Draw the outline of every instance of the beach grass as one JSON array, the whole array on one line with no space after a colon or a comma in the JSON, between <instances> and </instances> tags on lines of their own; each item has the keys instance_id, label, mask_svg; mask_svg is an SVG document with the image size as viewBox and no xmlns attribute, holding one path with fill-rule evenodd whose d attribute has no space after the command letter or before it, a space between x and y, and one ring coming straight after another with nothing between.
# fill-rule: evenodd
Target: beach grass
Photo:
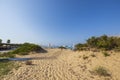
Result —
<instances>
[{"instance_id":1,"label":"beach grass","mask_svg":"<svg viewBox=\"0 0 120 80\"><path fill-rule=\"evenodd\" d=\"M0 78L4 77L3 76L8 74L13 68L18 69L19 65L18 66L15 62L11 61L3 61L5 62L0 62Z\"/></svg>"}]
</instances>

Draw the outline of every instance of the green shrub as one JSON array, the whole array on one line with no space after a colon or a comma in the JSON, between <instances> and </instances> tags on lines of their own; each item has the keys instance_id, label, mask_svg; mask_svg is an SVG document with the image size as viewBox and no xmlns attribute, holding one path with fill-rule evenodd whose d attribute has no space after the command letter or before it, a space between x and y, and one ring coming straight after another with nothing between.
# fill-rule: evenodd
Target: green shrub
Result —
<instances>
[{"instance_id":1,"label":"green shrub","mask_svg":"<svg viewBox=\"0 0 120 80\"><path fill-rule=\"evenodd\" d=\"M103 52L103 55L106 57L111 55L106 52Z\"/></svg>"},{"instance_id":2,"label":"green shrub","mask_svg":"<svg viewBox=\"0 0 120 80\"><path fill-rule=\"evenodd\" d=\"M76 50L81 51L89 49L88 48L86 44L82 44L80 43L75 45L75 49L73 50L78 51Z\"/></svg>"},{"instance_id":3,"label":"green shrub","mask_svg":"<svg viewBox=\"0 0 120 80\"><path fill-rule=\"evenodd\" d=\"M63 46L61 46L57 48L61 49L67 49L67 48Z\"/></svg>"},{"instance_id":4,"label":"green shrub","mask_svg":"<svg viewBox=\"0 0 120 80\"><path fill-rule=\"evenodd\" d=\"M27 55L31 52L48 52L46 50L42 49L39 45L27 43L25 43L18 48L12 52L13 54L26 55Z\"/></svg>"},{"instance_id":5,"label":"green shrub","mask_svg":"<svg viewBox=\"0 0 120 80\"><path fill-rule=\"evenodd\" d=\"M94 36L93 36L87 39L87 41L83 44L79 43L75 45L75 50L86 50L83 48L87 48L85 49L89 48L93 48L98 49L103 51L112 50L120 51L120 37L115 36L111 36L103 35L98 37Z\"/></svg>"},{"instance_id":6,"label":"green shrub","mask_svg":"<svg viewBox=\"0 0 120 80\"><path fill-rule=\"evenodd\" d=\"M93 72L98 75L101 76L110 76L110 75L107 69L101 66L100 66L96 68Z\"/></svg>"}]
</instances>

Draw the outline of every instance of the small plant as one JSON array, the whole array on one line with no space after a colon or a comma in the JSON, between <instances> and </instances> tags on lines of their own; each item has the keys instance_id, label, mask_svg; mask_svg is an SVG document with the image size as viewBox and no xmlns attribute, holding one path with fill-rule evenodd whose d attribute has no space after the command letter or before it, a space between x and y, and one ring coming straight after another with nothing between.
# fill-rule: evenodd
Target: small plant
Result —
<instances>
[{"instance_id":1,"label":"small plant","mask_svg":"<svg viewBox=\"0 0 120 80\"><path fill-rule=\"evenodd\" d=\"M32 65L32 61L26 61L25 64L28 65Z\"/></svg>"},{"instance_id":2,"label":"small plant","mask_svg":"<svg viewBox=\"0 0 120 80\"><path fill-rule=\"evenodd\" d=\"M107 70L107 69L101 66L97 67L94 71L94 73L100 76L110 76L110 75Z\"/></svg>"},{"instance_id":3,"label":"small plant","mask_svg":"<svg viewBox=\"0 0 120 80\"><path fill-rule=\"evenodd\" d=\"M103 52L103 55L106 57L111 55L106 52Z\"/></svg>"},{"instance_id":4,"label":"small plant","mask_svg":"<svg viewBox=\"0 0 120 80\"><path fill-rule=\"evenodd\" d=\"M83 59L85 60L88 59L88 56L83 55Z\"/></svg>"}]
</instances>

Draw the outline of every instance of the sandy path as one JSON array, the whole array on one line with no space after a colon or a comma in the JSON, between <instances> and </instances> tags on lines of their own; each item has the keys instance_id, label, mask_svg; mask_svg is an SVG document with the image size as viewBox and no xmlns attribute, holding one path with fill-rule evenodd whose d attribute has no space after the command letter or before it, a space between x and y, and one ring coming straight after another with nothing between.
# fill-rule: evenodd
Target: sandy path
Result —
<instances>
[{"instance_id":1,"label":"sandy path","mask_svg":"<svg viewBox=\"0 0 120 80\"><path fill-rule=\"evenodd\" d=\"M92 52L73 52L69 50L64 50L62 51L58 49L52 49L47 51L49 52L46 54L33 54L23 57L34 57L37 59L33 60L32 59L33 65L25 65L25 62L19 62L22 64L20 68L17 70L13 70L9 75L5 76L6 77L2 80L118 80L120 79L119 75L120 71L120 58L118 59L119 56L117 54L117 58L116 56L105 58L97 53L95 58L93 58L90 56ZM101 65L107 67L112 73L112 77L106 77L108 78L102 77L98 77L100 76L94 75L91 72L91 71L96 65ZM84 54L88 56L90 57L84 61L82 57Z\"/></svg>"},{"instance_id":2,"label":"sandy path","mask_svg":"<svg viewBox=\"0 0 120 80\"><path fill-rule=\"evenodd\" d=\"M65 62L64 57L67 57L67 55L61 55L63 54L61 50L58 50L54 51L49 51L51 52L47 54L37 55L39 54L35 55L34 54L34 58L36 55L37 59L38 60L32 60L34 65L29 66L25 65L21 67L16 71L16 70L11 74L5 78L3 79L6 80L78 80L76 76L75 78L74 74L73 76L69 70L69 66L67 62Z\"/></svg>"}]
</instances>

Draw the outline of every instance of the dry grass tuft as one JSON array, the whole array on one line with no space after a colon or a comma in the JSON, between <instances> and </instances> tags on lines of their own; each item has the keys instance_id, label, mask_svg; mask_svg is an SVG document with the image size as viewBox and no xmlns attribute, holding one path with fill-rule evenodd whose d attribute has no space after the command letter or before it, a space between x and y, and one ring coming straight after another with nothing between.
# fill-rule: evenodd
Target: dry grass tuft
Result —
<instances>
[{"instance_id":1,"label":"dry grass tuft","mask_svg":"<svg viewBox=\"0 0 120 80\"><path fill-rule=\"evenodd\" d=\"M93 72L98 75L101 76L110 76L110 74L106 68L101 66L100 66L96 68L95 69Z\"/></svg>"}]
</instances>

